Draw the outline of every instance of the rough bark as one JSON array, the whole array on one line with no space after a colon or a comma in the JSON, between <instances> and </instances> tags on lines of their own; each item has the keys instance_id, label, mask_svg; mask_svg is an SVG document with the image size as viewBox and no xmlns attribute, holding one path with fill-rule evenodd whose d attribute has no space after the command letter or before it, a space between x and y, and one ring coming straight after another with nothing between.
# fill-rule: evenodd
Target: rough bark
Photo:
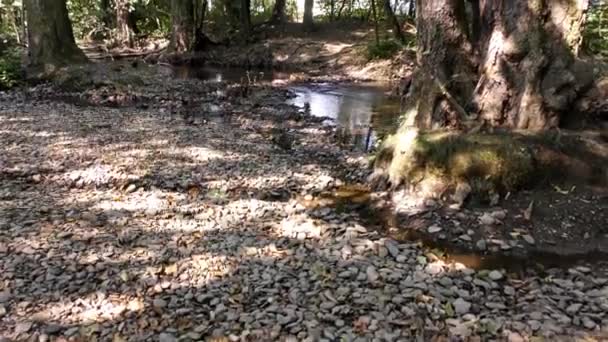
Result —
<instances>
[{"instance_id":1,"label":"rough bark","mask_svg":"<svg viewBox=\"0 0 608 342\"><path fill-rule=\"evenodd\" d=\"M65 0L26 0L25 3L27 15L27 26L29 45L28 51L30 67L37 68L42 68L42 71L49 71L55 68L69 64L86 62L86 58L84 54L76 45L70 20L69 18Z\"/></svg>"},{"instance_id":2,"label":"rough bark","mask_svg":"<svg viewBox=\"0 0 608 342\"><path fill-rule=\"evenodd\" d=\"M467 35L467 24L463 0L418 0L416 7L418 12L416 20L417 32L417 58L418 70L414 73L412 82L404 103L404 125L428 129L457 126L463 120L464 111L458 100L471 98L474 85L468 76L475 73L474 62L472 58L473 50Z\"/></svg>"},{"instance_id":3,"label":"rough bark","mask_svg":"<svg viewBox=\"0 0 608 342\"><path fill-rule=\"evenodd\" d=\"M271 15L270 23L277 24L285 22L285 14L286 0L276 0L275 4L273 8L272 17Z\"/></svg>"},{"instance_id":4,"label":"rough bark","mask_svg":"<svg viewBox=\"0 0 608 342\"><path fill-rule=\"evenodd\" d=\"M127 46L132 47L134 42L134 31L130 23L130 6L128 0L115 0L116 22L117 40L121 43Z\"/></svg>"},{"instance_id":5,"label":"rough bark","mask_svg":"<svg viewBox=\"0 0 608 342\"><path fill-rule=\"evenodd\" d=\"M385 14L387 18L390 22L393 28L393 33L395 36L395 38L402 42L405 42L405 38L402 31L401 26L401 24L395 14L391 6L390 0L384 0L384 8Z\"/></svg>"},{"instance_id":6,"label":"rough bark","mask_svg":"<svg viewBox=\"0 0 608 342\"><path fill-rule=\"evenodd\" d=\"M476 118L486 125L494 127L541 130L558 126L562 116L569 111L575 101L591 83L593 77L592 70L576 58L580 44L584 17L588 4L586 0L479 0L479 19L469 27L463 0L417 0L418 51L417 56L418 67L405 100L406 124L424 129L447 127L461 127L466 119Z\"/></svg>"},{"instance_id":7,"label":"rough bark","mask_svg":"<svg viewBox=\"0 0 608 342\"><path fill-rule=\"evenodd\" d=\"M313 14L314 0L305 0L304 9L303 23L305 31L311 31L314 29Z\"/></svg>"},{"instance_id":8,"label":"rough bark","mask_svg":"<svg viewBox=\"0 0 608 342\"><path fill-rule=\"evenodd\" d=\"M182 53L192 51L196 43L195 40L195 30L196 32L194 13L194 6L192 0L172 0L171 5L172 27L170 44L169 49L173 52Z\"/></svg>"},{"instance_id":9,"label":"rough bark","mask_svg":"<svg viewBox=\"0 0 608 342\"><path fill-rule=\"evenodd\" d=\"M475 94L474 103L481 118L493 126L504 126L512 128L540 130L557 127L562 116L568 112L575 101L591 83L593 77L591 69L576 59L581 42L585 16L588 6L588 0L561 0L495 1L481 0L480 5L480 39L479 44L481 55L480 75Z\"/></svg>"}]
</instances>

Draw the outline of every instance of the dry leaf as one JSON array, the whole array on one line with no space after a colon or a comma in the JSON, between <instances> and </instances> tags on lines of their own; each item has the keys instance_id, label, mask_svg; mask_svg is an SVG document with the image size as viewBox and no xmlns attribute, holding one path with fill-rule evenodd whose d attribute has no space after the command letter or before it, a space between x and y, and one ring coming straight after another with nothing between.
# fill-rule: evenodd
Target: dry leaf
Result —
<instances>
[{"instance_id":1,"label":"dry leaf","mask_svg":"<svg viewBox=\"0 0 608 342\"><path fill-rule=\"evenodd\" d=\"M534 200L532 200L529 205L527 209L523 212L524 217L526 220L530 220L532 215L534 204Z\"/></svg>"}]
</instances>

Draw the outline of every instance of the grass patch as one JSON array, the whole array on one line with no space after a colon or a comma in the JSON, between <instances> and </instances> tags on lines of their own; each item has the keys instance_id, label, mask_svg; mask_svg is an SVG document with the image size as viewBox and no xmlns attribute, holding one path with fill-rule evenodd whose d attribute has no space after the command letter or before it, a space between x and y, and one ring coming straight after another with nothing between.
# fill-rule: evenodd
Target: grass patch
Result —
<instances>
[{"instance_id":1,"label":"grass patch","mask_svg":"<svg viewBox=\"0 0 608 342\"><path fill-rule=\"evenodd\" d=\"M400 43L395 40L382 40L377 45L374 41L368 45L366 49L366 55L369 60L382 59L387 59L391 58L397 54L403 47Z\"/></svg>"}]
</instances>

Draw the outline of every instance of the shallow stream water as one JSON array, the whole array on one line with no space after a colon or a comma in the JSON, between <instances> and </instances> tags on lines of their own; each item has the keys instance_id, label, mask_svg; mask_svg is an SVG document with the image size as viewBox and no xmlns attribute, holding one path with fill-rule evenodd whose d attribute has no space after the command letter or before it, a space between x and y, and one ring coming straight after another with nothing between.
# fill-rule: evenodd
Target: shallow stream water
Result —
<instances>
[{"instance_id":1,"label":"shallow stream water","mask_svg":"<svg viewBox=\"0 0 608 342\"><path fill-rule=\"evenodd\" d=\"M399 112L399 101L387 95L389 89L386 84L342 84L318 83L297 83L286 87L296 95L286 102L300 108L312 116L326 118L329 125L335 125L341 141L346 142L362 150L367 151L371 149L379 136L395 128ZM180 67L174 69L174 76L181 78L195 78L212 82L241 82L245 80L252 82L288 81L291 74L286 72L272 71L258 71L252 72L242 69L235 68L227 69L206 67L200 68Z\"/></svg>"}]
</instances>

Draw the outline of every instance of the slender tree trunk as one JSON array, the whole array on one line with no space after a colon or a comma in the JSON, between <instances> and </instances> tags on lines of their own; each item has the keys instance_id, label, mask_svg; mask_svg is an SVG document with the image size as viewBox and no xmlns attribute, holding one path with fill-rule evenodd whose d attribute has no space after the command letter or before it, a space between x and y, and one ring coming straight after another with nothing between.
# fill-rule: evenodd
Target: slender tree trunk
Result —
<instances>
[{"instance_id":1,"label":"slender tree trunk","mask_svg":"<svg viewBox=\"0 0 608 342\"><path fill-rule=\"evenodd\" d=\"M171 0L172 28L171 35L171 39L169 47L171 51L180 53L192 51L194 46L196 45L195 39L196 39L195 35L196 27L195 29L194 6L192 0Z\"/></svg>"},{"instance_id":2,"label":"slender tree trunk","mask_svg":"<svg viewBox=\"0 0 608 342\"><path fill-rule=\"evenodd\" d=\"M379 45L380 41L379 34L379 29L377 13L376 8L376 4L375 0L371 0L371 11L373 15L374 27L375 37L376 45Z\"/></svg>"},{"instance_id":3,"label":"slender tree trunk","mask_svg":"<svg viewBox=\"0 0 608 342\"><path fill-rule=\"evenodd\" d=\"M275 4L273 8L272 17L271 15L270 23L277 24L285 22L285 12L286 0L276 0Z\"/></svg>"},{"instance_id":4,"label":"slender tree trunk","mask_svg":"<svg viewBox=\"0 0 608 342\"><path fill-rule=\"evenodd\" d=\"M314 0L305 0L304 8L304 12L303 23L305 31L309 32L313 30L314 29L313 14Z\"/></svg>"},{"instance_id":5,"label":"slender tree trunk","mask_svg":"<svg viewBox=\"0 0 608 342\"><path fill-rule=\"evenodd\" d=\"M74 63L82 63L87 61L85 55L76 45L70 20L69 19L65 0L26 0L25 3L28 24L27 26L29 45L28 53L30 67L36 68L40 68L44 71L51 70L58 67Z\"/></svg>"},{"instance_id":6,"label":"slender tree trunk","mask_svg":"<svg viewBox=\"0 0 608 342\"><path fill-rule=\"evenodd\" d=\"M402 31L401 26L401 24L395 14L391 6L390 0L383 0L384 2L384 8L385 14L388 20L390 21L393 28L394 34L396 39L404 43L405 43L405 38Z\"/></svg>"},{"instance_id":7,"label":"slender tree trunk","mask_svg":"<svg viewBox=\"0 0 608 342\"><path fill-rule=\"evenodd\" d=\"M408 13L407 12L408 17L412 18L415 17L416 13L416 0L409 0Z\"/></svg>"},{"instance_id":8,"label":"slender tree trunk","mask_svg":"<svg viewBox=\"0 0 608 342\"><path fill-rule=\"evenodd\" d=\"M251 27L250 0L241 0L240 7L240 12L241 30L243 38L246 39L248 38L251 32Z\"/></svg>"},{"instance_id":9,"label":"slender tree trunk","mask_svg":"<svg viewBox=\"0 0 608 342\"><path fill-rule=\"evenodd\" d=\"M405 100L405 125L428 129L444 127L461 127L465 120L477 118L489 126L522 129L542 130L558 126L561 116L567 113L574 102L591 83L594 75L589 67L575 58L580 44L585 14L588 4L586 0L556 1L530 0L481 0L479 26L470 34L463 0L417 0L418 53L417 58L418 67Z\"/></svg>"},{"instance_id":10,"label":"slender tree trunk","mask_svg":"<svg viewBox=\"0 0 608 342\"><path fill-rule=\"evenodd\" d=\"M341 18L343 11L348 0L343 0L341 5L338 11L337 16L338 19Z\"/></svg>"},{"instance_id":11,"label":"slender tree trunk","mask_svg":"<svg viewBox=\"0 0 608 342\"><path fill-rule=\"evenodd\" d=\"M134 41L134 32L130 24L130 5L128 0L115 0L116 14L116 21L117 37L118 41L132 48Z\"/></svg>"}]
</instances>

